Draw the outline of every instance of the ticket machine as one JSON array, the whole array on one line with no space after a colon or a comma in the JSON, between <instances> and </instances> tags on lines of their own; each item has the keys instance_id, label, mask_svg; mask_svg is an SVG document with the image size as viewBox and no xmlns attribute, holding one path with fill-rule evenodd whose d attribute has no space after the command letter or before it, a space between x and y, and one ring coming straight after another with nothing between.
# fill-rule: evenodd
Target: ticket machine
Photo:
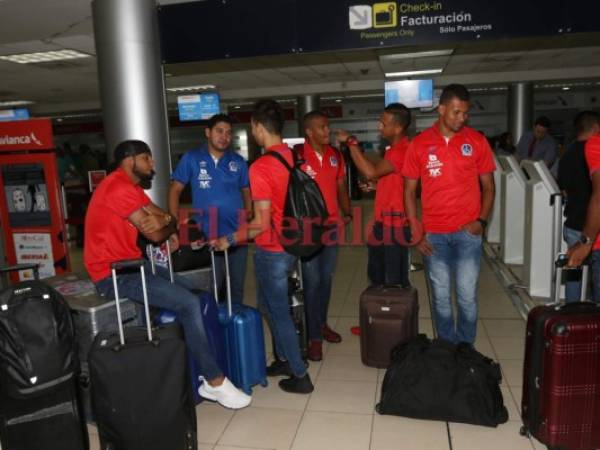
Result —
<instances>
[{"instance_id":1,"label":"ticket machine","mask_svg":"<svg viewBox=\"0 0 600 450\"><path fill-rule=\"evenodd\" d=\"M489 243L496 244L500 243L501 201L502 171L502 167L495 154L494 156L494 160L496 168L493 175L495 186L495 194L494 205L488 220L488 225L486 234L486 238Z\"/></svg>"},{"instance_id":2,"label":"ticket machine","mask_svg":"<svg viewBox=\"0 0 600 450\"><path fill-rule=\"evenodd\" d=\"M70 265L66 239L64 214L60 194L57 165L50 119L34 119L10 122L0 122L0 215L6 255L8 265L38 263L40 278L50 277L70 270ZM24 270L14 275L13 281L33 279L34 275L33 270Z\"/></svg>"},{"instance_id":3,"label":"ticket machine","mask_svg":"<svg viewBox=\"0 0 600 450\"><path fill-rule=\"evenodd\" d=\"M516 160L514 156L498 156L499 162L502 168L501 179L500 212L500 235L501 257L505 264L513 264L518 265L523 264L524 259L525 191L526 180L523 172Z\"/></svg>"},{"instance_id":4,"label":"ticket machine","mask_svg":"<svg viewBox=\"0 0 600 450\"><path fill-rule=\"evenodd\" d=\"M533 161L525 160L520 164L527 176L525 202L525 237L523 279L530 296L549 298L551 293L552 286L553 262L559 250L556 246L557 241L560 246L562 230L560 190L554 178L543 161ZM558 215L558 224L554 219ZM555 209L559 208L557 215Z\"/></svg>"}]
</instances>

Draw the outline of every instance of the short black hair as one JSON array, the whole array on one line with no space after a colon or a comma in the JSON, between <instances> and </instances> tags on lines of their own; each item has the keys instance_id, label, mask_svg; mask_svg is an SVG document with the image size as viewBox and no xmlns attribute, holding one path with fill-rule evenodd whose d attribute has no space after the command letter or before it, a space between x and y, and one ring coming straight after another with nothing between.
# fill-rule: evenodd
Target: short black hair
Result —
<instances>
[{"instance_id":1,"label":"short black hair","mask_svg":"<svg viewBox=\"0 0 600 450\"><path fill-rule=\"evenodd\" d=\"M600 124L600 116L597 112L593 111L580 111L576 116L574 120L574 126L578 134L588 132L592 130L594 126Z\"/></svg>"},{"instance_id":2,"label":"short black hair","mask_svg":"<svg viewBox=\"0 0 600 450\"><path fill-rule=\"evenodd\" d=\"M319 110L314 110L307 113L303 116L303 128L305 131L308 127L311 121L317 118L323 118L328 119L328 117L326 114Z\"/></svg>"},{"instance_id":3,"label":"short black hair","mask_svg":"<svg viewBox=\"0 0 600 450\"><path fill-rule=\"evenodd\" d=\"M410 126L411 122L411 113L409 108L404 105L400 103L390 103L385 107L384 111L392 116L395 123L403 127L404 131Z\"/></svg>"},{"instance_id":4,"label":"short black hair","mask_svg":"<svg viewBox=\"0 0 600 450\"><path fill-rule=\"evenodd\" d=\"M215 114L207 121L206 128L211 129L219 123L223 122L228 124L233 127L233 122L231 118L226 114Z\"/></svg>"},{"instance_id":5,"label":"short black hair","mask_svg":"<svg viewBox=\"0 0 600 450\"><path fill-rule=\"evenodd\" d=\"M260 100L254 104L251 120L264 126L264 127L269 133L280 136L282 135L285 119L283 110L279 104L275 100L269 99L264 100Z\"/></svg>"},{"instance_id":6,"label":"short black hair","mask_svg":"<svg viewBox=\"0 0 600 450\"><path fill-rule=\"evenodd\" d=\"M145 142L138 140L126 140L119 143L116 147L114 151L114 157L115 163L118 167L124 159L128 157L146 153L150 154L152 153L149 146Z\"/></svg>"},{"instance_id":7,"label":"short black hair","mask_svg":"<svg viewBox=\"0 0 600 450\"><path fill-rule=\"evenodd\" d=\"M539 116L541 117L536 118L534 124L534 126L541 126L545 128L549 128L550 126L550 120L548 117L544 116Z\"/></svg>"},{"instance_id":8,"label":"short black hair","mask_svg":"<svg viewBox=\"0 0 600 450\"><path fill-rule=\"evenodd\" d=\"M439 102L440 104L444 104L455 98L459 99L461 101L470 102L470 93L464 85L458 84L450 84L444 88L441 94Z\"/></svg>"}]
</instances>

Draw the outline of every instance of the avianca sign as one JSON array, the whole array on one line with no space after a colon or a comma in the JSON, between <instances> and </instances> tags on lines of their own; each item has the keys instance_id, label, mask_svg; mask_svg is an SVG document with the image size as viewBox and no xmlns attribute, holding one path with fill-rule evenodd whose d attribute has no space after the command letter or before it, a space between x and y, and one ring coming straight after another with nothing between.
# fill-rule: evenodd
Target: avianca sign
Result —
<instances>
[{"instance_id":1,"label":"avianca sign","mask_svg":"<svg viewBox=\"0 0 600 450\"><path fill-rule=\"evenodd\" d=\"M51 119L33 119L31 120L25 120L6 122L0 122L0 152L4 151L21 150L46 150L54 148Z\"/></svg>"}]
</instances>

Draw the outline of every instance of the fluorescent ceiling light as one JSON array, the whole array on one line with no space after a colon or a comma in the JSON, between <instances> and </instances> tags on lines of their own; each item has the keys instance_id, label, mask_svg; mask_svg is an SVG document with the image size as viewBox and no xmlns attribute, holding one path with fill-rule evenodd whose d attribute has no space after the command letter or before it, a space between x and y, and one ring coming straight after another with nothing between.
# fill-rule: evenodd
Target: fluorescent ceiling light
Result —
<instances>
[{"instance_id":1,"label":"fluorescent ceiling light","mask_svg":"<svg viewBox=\"0 0 600 450\"><path fill-rule=\"evenodd\" d=\"M418 58L431 57L448 56L453 53L453 49L446 49L444 50L437 50L407 53L394 54L382 55L380 57L381 60L401 60Z\"/></svg>"},{"instance_id":2,"label":"fluorescent ceiling light","mask_svg":"<svg viewBox=\"0 0 600 450\"><path fill-rule=\"evenodd\" d=\"M194 91L203 90L214 89L217 87L214 85L195 85L195 86L173 87L165 89L169 92L181 92Z\"/></svg>"},{"instance_id":3,"label":"fluorescent ceiling light","mask_svg":"<svg viewBox=\"0 0 600 450\"><path fill-rule=\"evenodd\" d=\"M3 60L16 63L23 64L40 63L53 61L79 59L91 57L91 55L73 50L61 50L59 51L53 51L32 53L18 54L0 56L0 60Z\"/></svg>"},{"instance_id":4,"label":"fluorescent ceiling light","mask_svg":"<svg viewBox=\"0 0 600 450\"><path fill-rule=\"evenodd\" d=\"M35 103L32 101L21 100L17 100L15 101L0 101L0 107L5 107L22 106L29 105Z\"/></svg>"},{"instance_id":5,"label":"fluorescent ceiling light","mask_svg":"<svg viewBox=\"0 0 600 450\"><path fill-rule=\"evenodd\" d=\"M439 74L443 72L443 69L431 69L427 70L419 70L411 71L395 72L385 73L385 76L389 78L394 77L406 77L413 76L426 75Z\"/></svg>"},{"instance_id":6,"label":"fluorescent ceiling light","mask_svg":"<svg viewBox=\"0 0 600 450\"><path fill-rule=\"evenodd\" d=\"M383 97L386 95L382 93L379 94L375 93L371 93L373 94L363 94L349 95L345 96L346 99L359 98L366 98Z\"/></svg>"}]
</instances>

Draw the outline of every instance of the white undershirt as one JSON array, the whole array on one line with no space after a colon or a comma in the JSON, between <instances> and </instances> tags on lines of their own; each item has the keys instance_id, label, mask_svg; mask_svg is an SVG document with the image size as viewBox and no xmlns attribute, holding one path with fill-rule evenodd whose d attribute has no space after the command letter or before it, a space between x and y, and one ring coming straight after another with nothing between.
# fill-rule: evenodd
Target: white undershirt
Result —
<instances>
[{"instance_id":1,"label":"white undershirt","mask_svg":"<svg viewBox=\"0 0 600 450\"><path fill-rule=\"evenodd\" d=\"M446 144L448 144L450 139L449 137L443 136L444 140L445 140Z\"/></svg>"}]
</instances>

